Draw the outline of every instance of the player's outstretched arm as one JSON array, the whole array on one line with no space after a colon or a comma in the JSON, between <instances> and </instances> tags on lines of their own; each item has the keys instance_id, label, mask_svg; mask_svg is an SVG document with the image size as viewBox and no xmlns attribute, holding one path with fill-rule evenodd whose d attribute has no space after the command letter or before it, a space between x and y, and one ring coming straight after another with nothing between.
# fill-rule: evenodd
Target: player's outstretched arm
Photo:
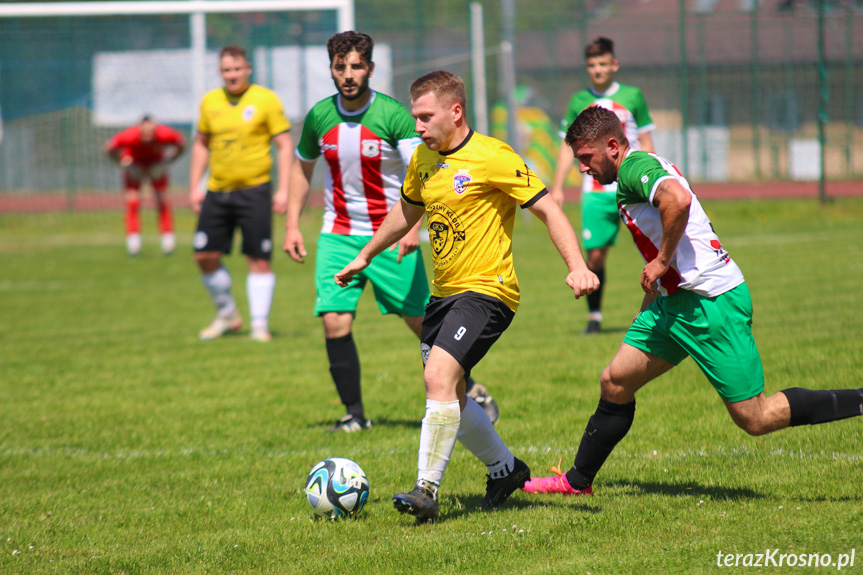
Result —
<instances>
[{"instance_id":1,"label":"player's outstretched arm","mask_svg":"<svg viewBox=\"0 0 863 575\"><path fill-rule=\"evenodd\" d=\"M576 234L570 222L560 207L548 194L536 201L529 209L547 226L550 238L561 255L569 270L566 280L567 285L572 289L576 299L589 294L599 288L599 281L596 275L588 269L581 252Z\"/></svg>"},{"instance_id":2,"label":"player's outstretched arm","mask_svg":"<svg viewBox=\"0 0 863 575\"><path fill-rule=\"evenodd\" d=\"M691 202L691 194L676 180L668 178L660 182L654 198L654 203L659 211L662 224L662 235L657 257L645 265L641 277L641 285L645 293L658 295L657 280L667 272L674 254L685 231L688 221Z\"/></svg>"},{"instance_id":3,"label":"player's outstretched arm","mask_svg":"<svg viewBox=\"0 0 863 575\"><path fill-rule=\"evenodd\" d=\"M306 161L298 160L293 163L289 186L286 211L286 230L283 250L295 261L302 264L307 253L305 249L303 236L299 228L299 219L307 200L310 189L310 184L313 174L315 165L315 161Z\"/></svg>"},{"instance_id":4,"label":"player's outstretched arm","mask_svg":"<svg viewBox=\"0 0 863 575\"><path fill-rule=\"evenodd\" d=\"M277 186L272 200L273 210L280 215L285 213L288 200L289 184L292 173L291 166L294 155L294 148L290 132L283 132L273 137L273 142L277 149Z\"/></svg>"},{"instance_id":5,"label":"player's outstretched arm","mask_svg":"<svg viewBox=\"0 0 863 575\"><path fill-rule=\"evenodd\" d=\"M398 248L397 263L400 263L403 257L419 249L420 240L419 237L419 231L422 224L422 218L411 228L404 237L400 239L397 246Z\"/></svg>"},{"instance_id":6,"label":"player's outstretched arm","mask_svg":"<svg viewBox=\"0 0 863 575\"><path fill-rule=\"evenodd\" d=\"M403 200L399 200L391 209L367 245L363 248L355 259L335 275L335 282L342 287L346 287L356 274L366 268L374 257L403 237L422 217L424 211L422 207L409 204Z\"/></svg>"},{"instance_id":7,"label":"player's outstretched arm","mask_svg":"<svg viewBox=\"0 0 863 575\"><path fill-rule=\"evenodd\" d=\"M189 184L190 188L189 197L190 203L193 210L196 214L200 214L201 205L206 194L199 186L201 180L206 168L209 156L209 149L210 135L197 132L193 142L190 163L190 171Z\"/></svg>"}]
</instances>

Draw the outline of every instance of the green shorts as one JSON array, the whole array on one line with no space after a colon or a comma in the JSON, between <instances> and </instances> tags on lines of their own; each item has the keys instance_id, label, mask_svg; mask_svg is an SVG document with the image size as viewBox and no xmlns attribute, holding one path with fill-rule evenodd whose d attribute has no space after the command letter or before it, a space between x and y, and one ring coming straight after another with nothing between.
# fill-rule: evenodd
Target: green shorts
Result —
<instances>
[{"instance_id":1,"label":"green shorts","mask_svg":"<svg viewBox=\"0 0 863 575\"><path fill-rule=\"evenodd\" d=\"M609 192L588 192L582 194L581 206L582 210L582 239L584 249L589 250L602 248L615 245L617 241L620 219L616 198L616 194Z\"/></svg>"},{"instance_id":2,"label":"green shorts","mask_svg":"<svg viewBox=\"0 0 863 575\"><path fill-rule=\"evenodd\" d=\"M398 249L384 251L374 258L369 266L345 288L339 287L334 280L335 274L351 262L369 241L372 236L353 236L325 233L320 235L317 246L316 269L316 286L317 296L314 311L317 316L329 312L355 312L360 297L367 283L371 281L378 306L383 314L392 313L408 317L424 316L425 308L430 296L425 269L420 249L403 257L401 263L397 263Z\"/></svg>"},{"instance_id":3,"label":"green shorts","mask_svg":"<svg viewBox=\"0 0 863 575\"><path fill-rule=\"evenodd\" d=\"M753 398L764 391L764 375L759 353L751 332L752 316L752 303L748 287L744 283L717 297L705 297L688 290L679 289L673 295L659 298L637 317L624 338L625 343L677 365L688 355L692 356L722 398L730 403Z\"/></svg>"}]
</instances>

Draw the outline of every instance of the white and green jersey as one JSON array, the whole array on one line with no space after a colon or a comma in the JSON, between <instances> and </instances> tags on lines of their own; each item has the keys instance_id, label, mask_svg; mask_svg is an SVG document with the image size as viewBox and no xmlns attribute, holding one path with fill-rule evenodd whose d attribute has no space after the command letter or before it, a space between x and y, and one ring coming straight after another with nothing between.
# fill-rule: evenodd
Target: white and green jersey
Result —
<instances>
[{"instance_id":1,"label":"white and green jersey","mask_svg":"<svg viewBox=\"0 0 863 575\"><path fill-rule=\"evenodd\" d=\"M670 178L676 179L691 195L691 204L687 224L682 238L671 260L670 269L659 279L661 295L670 295L679 289L689 290L707 297L714 297L726 292L743 283L744 279L742 272L724 249L710 221L688 183L676 167L667 160L657 155L639 151L630 150L620 166L618 174L618 188L616 196L621 219L632 234L636 245L646 262L652 261L658 254L663 230L659 210L653 203L659 183Z\"/></svg>"},{"instance_id":2,"label":"white and green jersey","mask_svg":"<svg viewBox=\"0 0 863 575\"><path fill-rule=\"evenodd\" d=\"M420 140L416 133L414 120L404 106L396 100L381 93L372 92L369 103L360 111L348 112L343 108L338 94L317 103L306 116L296 154L301 161L313 161L323 155L328 165L325 186L325 211L322 232L349 235L372 236L394 203L400 200L400 189L404 178L405 168Z\"/></svg>"},{"instance_id":3,"label":"white and green jersey","mask_svg":"<svg viewBox=\"0 0 863 575\"><path fill-rule=\"evenodd\" d=\"M560 137L564 137L568 128L578 115L585 109L591 106L599 106L615 112L623 125L624 131L632 149L639 150L639 135L653 130L655 126L650 116L646 101L641 91L637 87L613 82L605 92L596 92L593 88L580 91L574 94L568 107L567 113L561 124ZM595 181L591 176L585 174L583 178L582 192L615 192L617 188L616 182L603 186Z\"/></svg>"}]
</instances>

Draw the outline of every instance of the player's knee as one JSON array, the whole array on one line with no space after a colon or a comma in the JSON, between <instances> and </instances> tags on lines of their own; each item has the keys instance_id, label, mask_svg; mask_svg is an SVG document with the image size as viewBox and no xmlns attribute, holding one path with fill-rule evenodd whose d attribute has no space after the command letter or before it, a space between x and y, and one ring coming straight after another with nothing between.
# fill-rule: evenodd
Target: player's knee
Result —
<instances>
[{"instance_id":1,"label":"player's knee","mask_svg":"<svg viewBox=\"0 0 863 575\"><path fill-rule=\"evenodd\" d=\"M734 421L737 425L741 429L751 436L762 436L768 434L773 429L761 418L749 417L743 416L745 417L733 417Z\"/></svg>"},{"instance_id":2,"label":"player's knee","mask_svg":"<svg viewBox=\"0 0 863 575\"><path fill-rule=\"evenodd\" d=\"M615 381L611 373L610 366L607 366L602 372L600 378L601 395L602 399L616 403L629 403L625 401L627 393L624 387Z\"/></svg>"}]
</instances>

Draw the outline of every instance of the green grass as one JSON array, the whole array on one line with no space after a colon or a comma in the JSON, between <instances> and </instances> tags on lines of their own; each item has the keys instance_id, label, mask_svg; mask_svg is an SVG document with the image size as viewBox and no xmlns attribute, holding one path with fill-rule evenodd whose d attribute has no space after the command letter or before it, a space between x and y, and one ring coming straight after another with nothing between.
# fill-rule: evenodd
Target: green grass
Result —
<instances>
[{"instance_id":1,"label":"green grass","mask_svg":"<svg viewBox=\"0 0 863 575\"><path fill-rule=\"evenodd\" d=\"M484 491L484 467L458 445L443 483L441 523L419 526L392 510L390 496L414 483L423 390L417 342L399 319L380 316L370 294L364 295L354 330L363 364L364 400L375 429L355 436L331 436L323 430L343 413L328 373L320 321L312 315L314 253L302 267L280 253L273 263L279 280L271 323L277 339L265 346L240 336L203 344L195 336L214 314L186 247L171 257L160 256L149 215L145 222L145 252L134 260L124 254L121 214L0 214L0 574L234 573L711 573L717 571L717 553L849 553L856 547L855 573L863 571L863 421L858 419L752 438L735 427L704 377L690 360L640 391L636 421L597 479L594 499L569 499L519 494L491 514L474 510ZM711 203L706 206L724 243L746 274L756 307L754 330L764 362L768 394L787 387L860 388L863 341L863 201L846 199L825 207L804 201ZM640 260L627 237L611 252L607 277L605 334L584 339L585 303L573 301L563 281L566 272L541 225L518 221L514 251L524 301L512 326L473 373L490 388L502 408L498 429L507 444L540 475L560 459L569 467L580 435L598 400L598 375L613 355L640 302ZM301 489L312 464L331 455L358 460L369 476L372 497L358 520L333 523L313 520ZM236 296L245 312L245 263L237 253L226 260L234 275ZM311 253L321 215L315 211L303 219ZM180 243L191 245L191 214L179 213Z\"/></svg>"}]
</instances>

